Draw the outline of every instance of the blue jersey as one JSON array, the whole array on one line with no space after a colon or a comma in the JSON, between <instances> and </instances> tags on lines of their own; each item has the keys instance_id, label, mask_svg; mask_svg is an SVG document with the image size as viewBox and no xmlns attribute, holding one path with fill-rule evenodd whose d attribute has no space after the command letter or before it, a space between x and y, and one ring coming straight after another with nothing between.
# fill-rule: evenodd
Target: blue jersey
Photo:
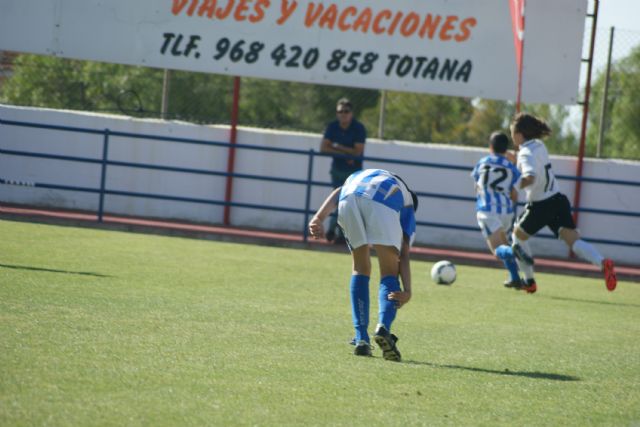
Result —
<instances>
[{"instance_id":1,"label":"blue jersey","mask_svg":"<svg viewBox=\"0 0 640 427\"><path fill-rule=\"evenodd\" d=\"M413 205L413 200L411 194L405 184L391 173L385 170L377 169L365 169L354 173L348 177L341 189L339 200L342 200L349 195L354 194L359 197L368 198L396 211L401 215L399 217L403 233L409 237L409 241L412 242L415 235L416 224Z\"/></svg>"},{"instance_id":2,"label":"blue jersey","mask_svg":"<svg viewBox=\"0 0 640 427\"><path fill-rule=\"evenodd\" d=\"M512 190L521 177L521 175L516 166L503 156L494 154L482 158L478 161L471 174L476 183L476 211L490 212L500 214L514 212L514 206L511 197Z\"/></svg>"}]
</instances>

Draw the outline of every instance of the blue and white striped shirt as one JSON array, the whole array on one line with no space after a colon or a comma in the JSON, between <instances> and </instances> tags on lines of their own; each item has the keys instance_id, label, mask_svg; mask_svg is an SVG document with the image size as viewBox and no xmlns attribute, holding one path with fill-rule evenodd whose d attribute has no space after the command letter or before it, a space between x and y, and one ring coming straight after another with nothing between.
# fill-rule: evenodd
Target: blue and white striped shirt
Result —
<instances>
[{"instance_id":1,"label":"blue and white striped shirt","mask_svg":"<svg viewBox=\"0 0 640 427\"><path fill-rule=\"evenodd\" d=\"M339 200L343 200L349 195L354 194L359 197L367 198L380 203L400 213L400 220L403 231L410 239L411 243L415 235L416 224L413 206L413 200L411 194L405 184L391 173L385 170L377 169L364 169L366 170L357 171L348 177L341 190Z\"/></svg>"},{"instance_id":2,"label":"blue and white striped shirt","mask_svg":"<svg viewBox=\"0 0 640 427\"><path fill-rule=\"evenodd\" d=\"M490 212L500 214L514 212L514 206L511 197L512 190L520 179L521 175L516 166L503 156L494 154L482 158L478 161L471 174L476 183L476 211Z\"/></svg>"}]
</instances>

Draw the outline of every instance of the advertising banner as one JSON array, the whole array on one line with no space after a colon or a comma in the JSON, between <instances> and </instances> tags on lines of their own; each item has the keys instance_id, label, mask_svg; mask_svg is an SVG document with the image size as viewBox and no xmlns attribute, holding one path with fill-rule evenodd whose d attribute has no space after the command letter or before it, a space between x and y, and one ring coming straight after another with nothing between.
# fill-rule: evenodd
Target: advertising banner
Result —
<instances>
[{"instance_id":1,"label":"advertising banner","mask_svg":"<svg viewBox=\"0 0 640 427\"><path fill-rule=\"evenodd\" d=\"M277 0L0 0L0 49L88 60L280 80L469 97L515 100L518 72L509 0L433 0L427 1L389 0L327 1ZM576 101L587 0L538 0L527 3L522 102L572 104Z\"/></svg>"}]
</instances>

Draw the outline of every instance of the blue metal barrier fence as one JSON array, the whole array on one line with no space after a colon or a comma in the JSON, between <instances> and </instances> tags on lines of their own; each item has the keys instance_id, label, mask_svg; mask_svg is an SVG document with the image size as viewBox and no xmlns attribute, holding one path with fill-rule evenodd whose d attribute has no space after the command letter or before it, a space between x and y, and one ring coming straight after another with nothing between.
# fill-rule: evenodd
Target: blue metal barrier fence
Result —
<instances>
[{"instance_id":1,"label":"blue metal barrier fence","mask_svg":"<svg viewBox=\"0 0 640 427\"><path fill-rule=\"evenodd\" d=\"M307 225L310 214L315 213L311 208L311 190L313 186L332 187L329 182L312 181L315 157L331 157L332 155L313 151L268 147L237 143L233 145L238 150L253 150L307 156L307 179L293 179L280 177L226 172L143 163L109 160L109 142L111 137L119 137L229 148L230 144L226 142L209 141L189 138L173 137L77 127L63 126L0 119L0 125L25 127L103 136L101 158L95 158L31 152L5 149L0 146L0 154L7 155L67 161L101 165L100 188L62 185L38 182L22 182L0 176L0 184L30 186L30 187L92 193L99 194L97 220L102 223L105 210L105 195L111 195L225 206L303 214L302 236L306 243L308 236ZM303 208L298 208L242 203L230 201L183 197L168 195L114 190L106 187L108 166L114 166L192 174L227 177L294 184L306 186L306 196ZM401 165L458 170L468 174L470 170L469 166L381 158L365 156L362 160ZM559 175L557 179L601 183L611 185L640 187L640 182ZM633 217L640 218L640 213L634 212L604 209L596 209L580 207L576 211L600 215ZM462 196L437 193L417 192L418 196L428 198L453 200L465 203L475 203L475 196ZM477 226L419 221L416 225L420 226L478 232ZM640 242L585 238L590 242L629 247L640 247ZM541 234L541 238L554 238L549 234Z\"/></svg>"}]
</instances>

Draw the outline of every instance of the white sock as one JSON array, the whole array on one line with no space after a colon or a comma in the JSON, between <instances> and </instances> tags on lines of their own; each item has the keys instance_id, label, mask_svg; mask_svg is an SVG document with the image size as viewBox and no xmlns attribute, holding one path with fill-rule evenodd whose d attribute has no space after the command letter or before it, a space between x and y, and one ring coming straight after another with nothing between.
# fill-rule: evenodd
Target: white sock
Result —
<instances>
[{"instance_id":1,"label":"white sock","mask_svg":"<svg viewBox=\"0 0 640 427\"><path fill-rule=\"evenodd\" d=\"M523 272L525 279L534 279L534 270L532 266L520 261L516 257L516 261L520 270ZM529 245L528 240L522 240L517 237L515 233L513 233L512 238L514 243L517 243L524 251L528 255L533 258L531 250Z\"/></svg>"},{"instance_id":2,"label":"white sock","mask_svg":"<svg viewBox=\"0 0 640 427\"><path fill-rule=\"evenodd\" d=\"M534 273L533 266L532 266L520 261L516 258L516 261L520 270L523 274L525 279L533 279L534 277Z\"/></svg>"},{"instance_id":3,"label":"white sock","mask_svg":"<svg viewBox=\"0 0 640 427\"><path fill-rule=\"evenodd\" d=\"M582 239L577 239L574 243L571 249L581 258L589 262L598 267L602 267L603 256L597 251L595 247Z\"/></svg>"}]
</instances>

